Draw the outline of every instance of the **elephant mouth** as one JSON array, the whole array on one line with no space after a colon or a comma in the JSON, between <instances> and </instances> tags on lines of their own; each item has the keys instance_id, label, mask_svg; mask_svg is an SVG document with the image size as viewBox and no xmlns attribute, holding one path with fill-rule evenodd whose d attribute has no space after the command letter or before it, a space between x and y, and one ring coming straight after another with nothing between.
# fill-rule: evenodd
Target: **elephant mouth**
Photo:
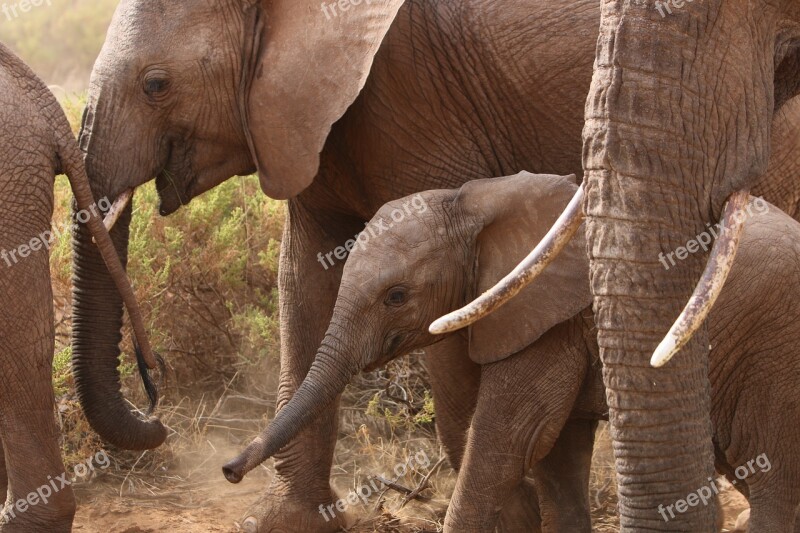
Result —
<instances>
[{"instance_id":1,"label":"elephant mouth","mask_svg":"<svg viewBox=\"0 0 800 533\"><path fill-rule=\"evenodd\" d=\"M169 142L165 165L156 174L156 189L160 199L159 212L160 216L169 216L184 205L188 204L193 196L192 191L197 178L192 171L191 159L190 154L191 150L186 143L178 141Z\"/></svg>"},{"instance_id":2,"label":"elephant mouth","mask_svg":"<svg viewBox=\"0 0 800 533\"><path fill-rule=\"evenodd\" d=\"M156 177L156 187L159 197L159 214L162 216L168 216L175 212L184 205L188 204L191 198L190 191L194 179L183 182L173 173L166 169L158 173Z\"/></svg>"},{"instance_id":3,"label":"elephant mouth","mask_svg":"<svg viewBox=\"0 0 800 533\"><path fill-rule=\"evenodd\" d=\"M390 337L385 341L383 353L363 367L363 371L368 372L376 370L405 353L404 347L408 344L409 338L408 334L400 333Z\"/></svg>"},{"instance_id":4,"label":"elephant mouth","mask_svg":"<svg viewBox=\"0 0 800 533\"><path fill-rule=\"evenodd\" d=\"M379 357L377 360L371 362L363 368L363 372L372 372L379 369L392 360L396 357L394 354L390 354Z\"/></svg>"},{"instance_id":5,"label":"elephant mouth","mask_svg":"<svg viewBox=\"0 0 800 533\"><path fill-rule=\"evenodd\" d=\"M156 185L160 200L159 211L162 216L167 216L175 212L183 205L187 204L191 197L189 193L194 180L189 180L183 191L179 190L174 181L166 171L161 171L156 178ZM136 186L123 191L119 194L104 218L104 224L107 230L111 230L133 197L136 189ZM164 185L165 181L168 185Z\"/></svg>"}]
</instances>

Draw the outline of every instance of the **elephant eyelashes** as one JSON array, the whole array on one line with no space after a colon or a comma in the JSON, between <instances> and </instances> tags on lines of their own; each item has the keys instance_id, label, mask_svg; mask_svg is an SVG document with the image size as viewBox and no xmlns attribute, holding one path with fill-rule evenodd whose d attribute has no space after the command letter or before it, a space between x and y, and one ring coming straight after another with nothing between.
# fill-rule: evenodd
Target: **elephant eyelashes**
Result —
<instances>
[{"instance_id":1,"label":"elephant eyelashes","mask_svg":"<svg viewBox=\"0 0 800 533\"><path fill-rule=\"evenodd\" d=\"M406 303L407 299L407 290L404 288L398 287L390 290L386 298L385 303L388 306L398 307Z\"/></svg>"}]
</instances>

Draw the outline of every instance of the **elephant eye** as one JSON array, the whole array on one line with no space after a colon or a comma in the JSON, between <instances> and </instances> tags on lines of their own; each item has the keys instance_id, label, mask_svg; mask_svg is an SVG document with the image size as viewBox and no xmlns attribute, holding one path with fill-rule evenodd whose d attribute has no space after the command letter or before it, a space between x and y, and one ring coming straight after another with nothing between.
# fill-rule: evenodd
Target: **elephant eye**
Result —
<instances>
[{"instance_id":1,"label":"elephant eye","mask_svg":"<svg viewBox=\"0 0 800 533\"><path fill-rule=\"evenodd\" d=\"M157 98L164 95L167 91L170 84L165 72L159 71L149 72L144 81L144 91L147 96L151 98Z\"/></svg>"},{"instance_id":2,"label":"elephant eye","mask_svg":"<svg viewBox=\"0 0 800 533\"><path fill-rule=\"evenodd\" d=\"M388 306L397 307L406 304L408 294L406 289L402 287L394 287L388 291L387 296L384 303Z\"/></svg>"}]
</instances>

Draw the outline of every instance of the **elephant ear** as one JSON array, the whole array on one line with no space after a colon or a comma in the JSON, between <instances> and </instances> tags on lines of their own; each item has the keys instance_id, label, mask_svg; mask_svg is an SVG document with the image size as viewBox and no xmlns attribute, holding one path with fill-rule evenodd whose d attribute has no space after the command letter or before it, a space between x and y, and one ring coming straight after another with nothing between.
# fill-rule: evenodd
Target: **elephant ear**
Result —
<instances>
[{"instance_id":1,"label":"elephant ear","mask_svg":"<svg viewBox=\"0 0 800 533\"><path fill-rule=\"evenodd\" d=\"M257 60L251 67L247 108L247 128L251 150L258 169L262 190L272 198L283 199L294 197L310 185L318 171L320 154L332 125L341 118L365 85L373 59L404 0L383 0L332 2L316 0L260 0L254 5L262 19L256 40Z\"/></svg>"},{"instance_id":2,"label":"elephant ear","mask_svg":"<svg viewBox=\"0 0 800 533\"><path fill-rule=\"evenodd\" d=\"M471 182L462 187L462 200L474 214L482 228L476 238L474 273L475 296L488 290L512 270L542 239L576 193L575 176L536 175L524 172L514 176ZM495 362L514 354L534 342L552 327L570 318L591 304L592 300L589 283L589 269L584 232L582 226L557 259L531 284L516 297L496 311L472 325L469 332L469 353L472 360L480 365Z\"/></svg>"}]
</instances>

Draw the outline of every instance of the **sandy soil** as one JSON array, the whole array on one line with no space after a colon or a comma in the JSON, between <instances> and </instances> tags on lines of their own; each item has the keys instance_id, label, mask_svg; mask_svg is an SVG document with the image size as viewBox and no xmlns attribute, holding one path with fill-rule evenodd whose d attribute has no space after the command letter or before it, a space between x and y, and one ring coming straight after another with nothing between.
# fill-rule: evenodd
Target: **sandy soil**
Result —
<instances>
[{"instance_id":1,"label":"sandy soil","mask_svg":"<svg viewBox=\"0 0 800 533\"><path fill-rule=\"evenodd\" d=\"M217 475L219 465L231 456L229 450L222 451L220 443L207 442L208 446L189 454L173 468L165 467L157 477L128 475L124 472L108 472L92 482L77 486L76 493L79 500L79 509L75 520L74 531L82 533L140 533L163 532L181 533L241 531L238 522L256 497L258 492L269 481L270 473L266 467L256 470L240 485L230 485ZM454 475L445 464L431 479L432 488L425 492L434 498L430 503L413 502L399 511L401 496L388 491L350 515L354 526L347 531L363 533L373 532L436 532L441 524L447 501L445 495L452 490ZM595 454L592 488L593 512L596 532L607 533L618 531L614 511L616 503L607 433L600 431ZM726 518L724 531L731 531L740 512L748 507L746 500L729 485L722 481L722 500ZM355 471L363 472L379 465L366 459L367 469L338 467L334 473L334 483L343 495L352 484ZM193 463L198 466L191 468L180 466Z\"/></svg>"}]
</instances>

